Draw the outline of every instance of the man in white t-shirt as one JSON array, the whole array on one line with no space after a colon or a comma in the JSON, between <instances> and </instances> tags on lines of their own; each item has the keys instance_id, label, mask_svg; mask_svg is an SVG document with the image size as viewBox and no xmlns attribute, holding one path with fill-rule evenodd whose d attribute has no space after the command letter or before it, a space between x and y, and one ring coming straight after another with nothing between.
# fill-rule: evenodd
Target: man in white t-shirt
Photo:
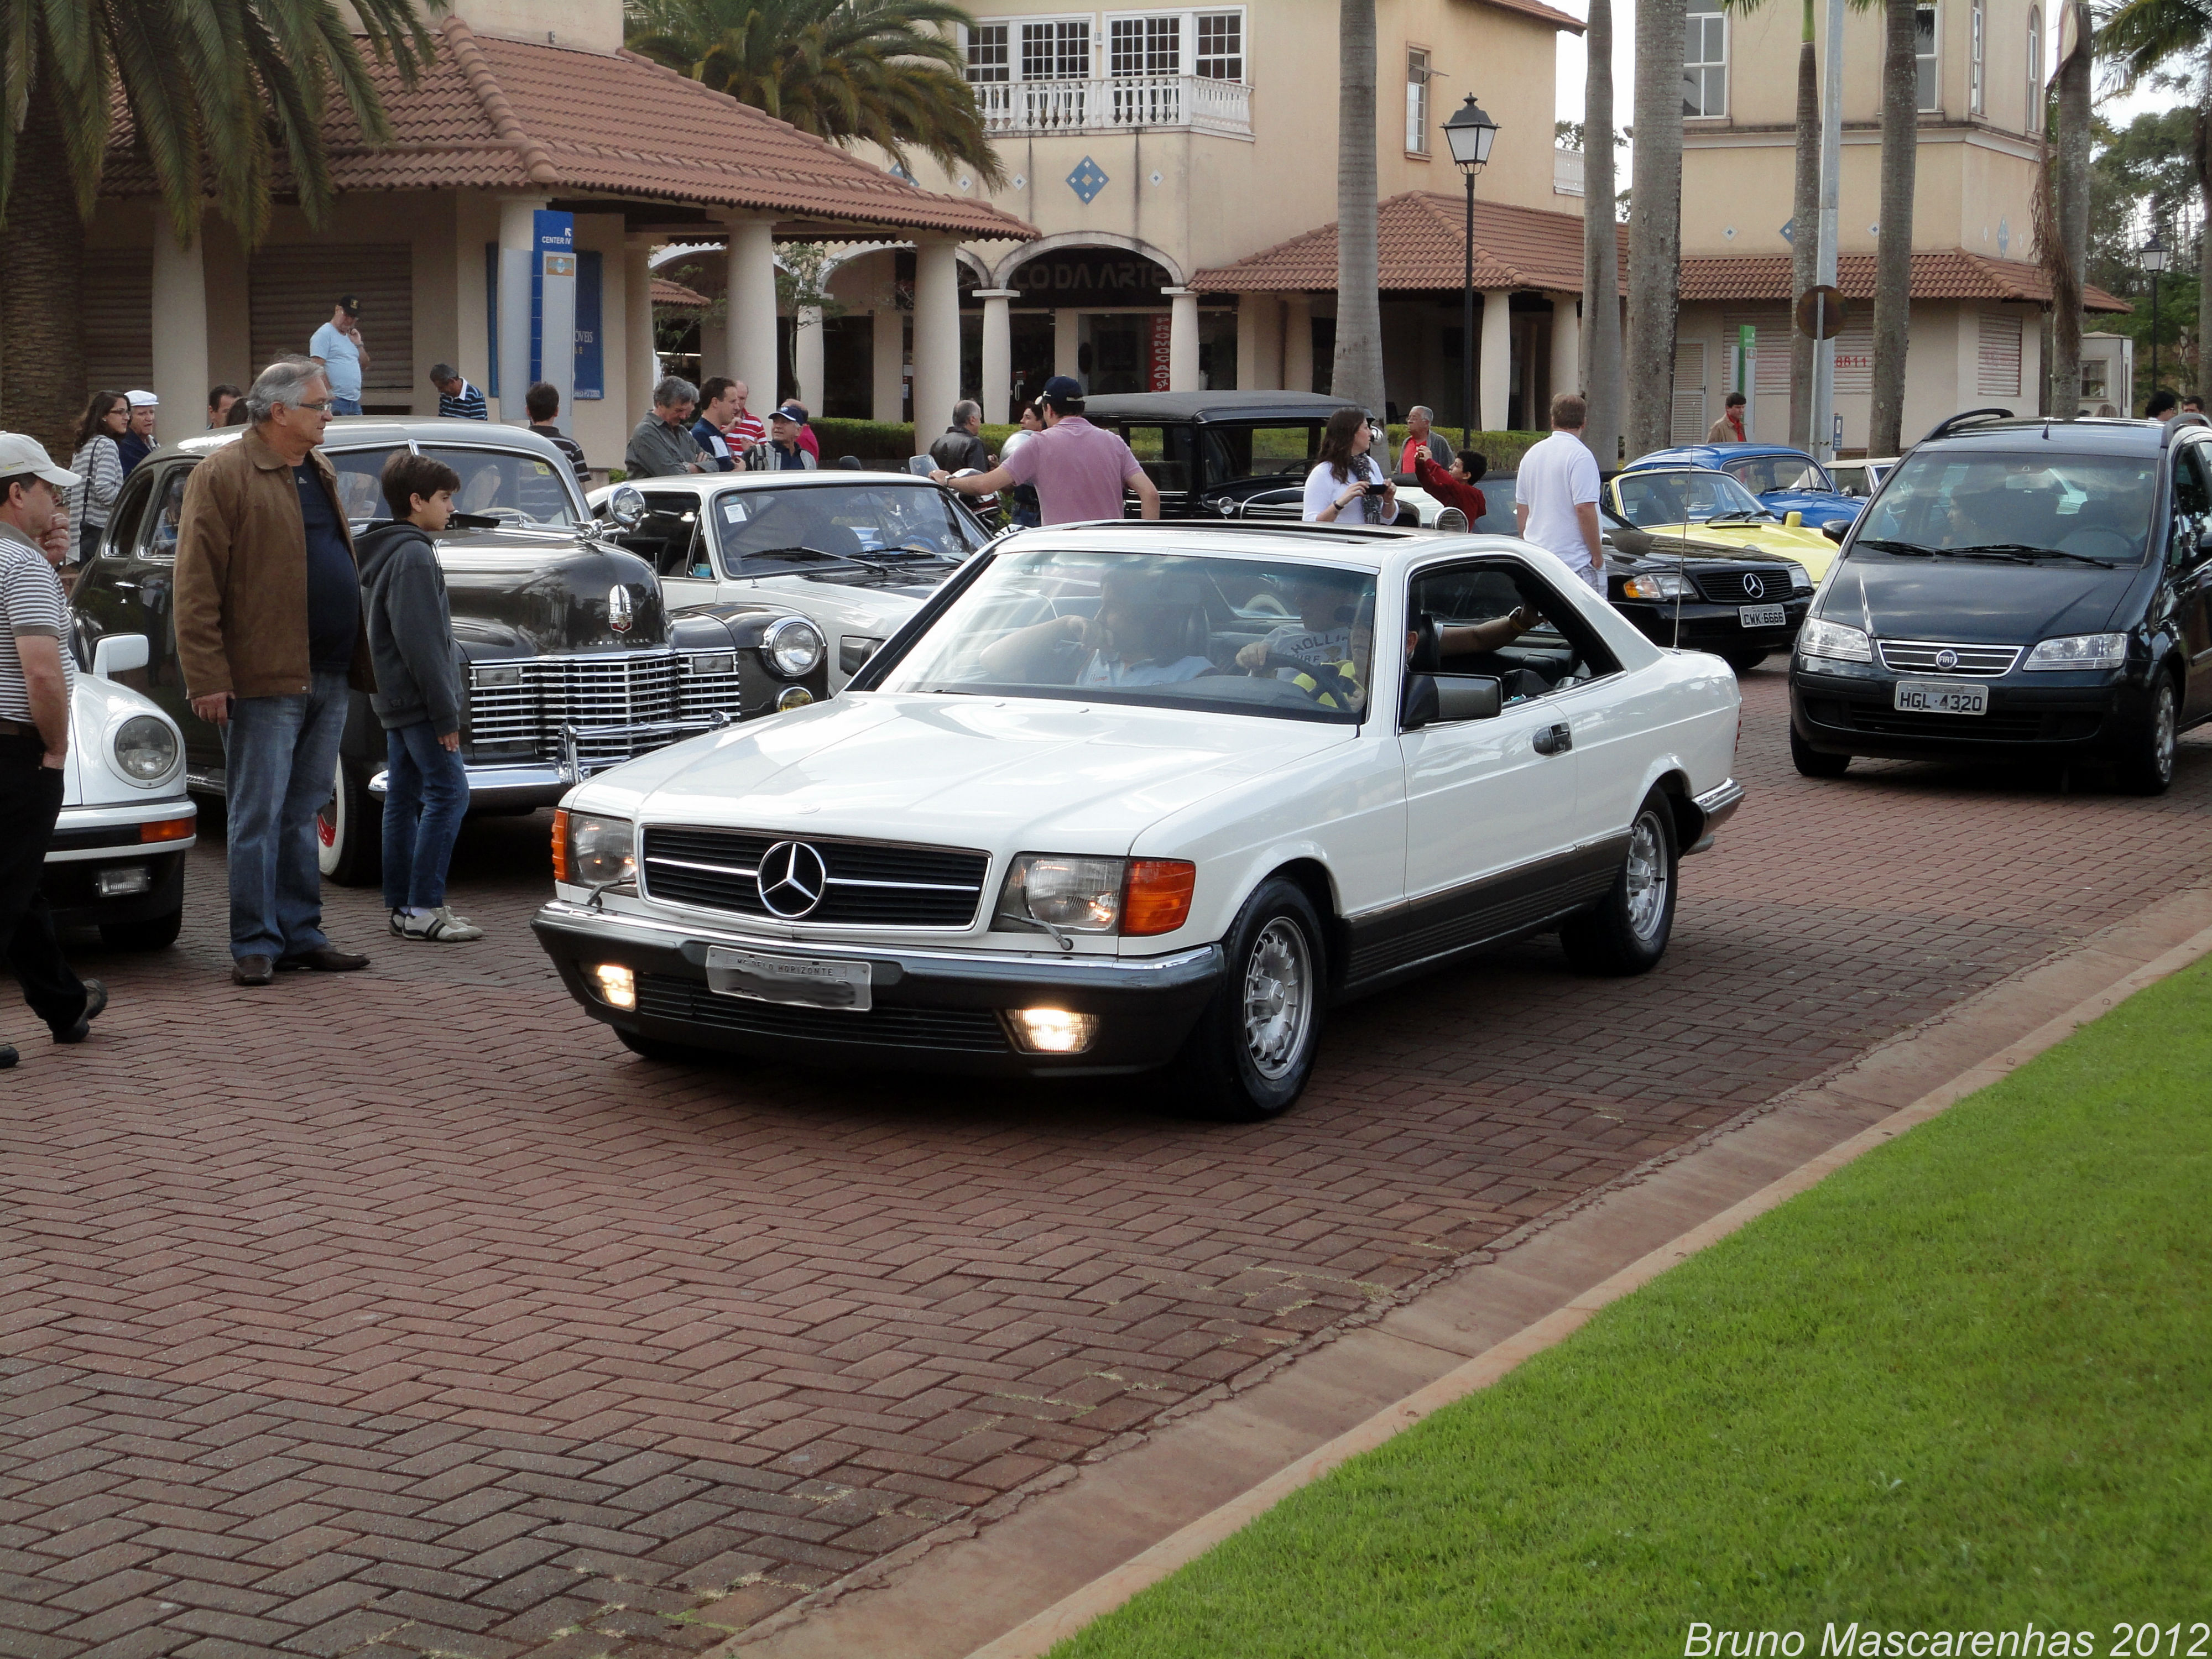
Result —
<instances>
[{"instance_id":1,"label":"man in white t-shirt","mask_svg":"<svg viewBox=\"0 0 2212 1659\"><path fill-rule=\"evenodd\" d=\"M1580 437L1588 413L1584 398L1572 392L1561 392L1551 400L1552 434L1530 448L1521 459L1515 487L1516 520L1521 536L1558 556L1592 590L1604 598L1606 586L1598 508L1601 480L1596 458Z\"/></svg>"}]
</instances>

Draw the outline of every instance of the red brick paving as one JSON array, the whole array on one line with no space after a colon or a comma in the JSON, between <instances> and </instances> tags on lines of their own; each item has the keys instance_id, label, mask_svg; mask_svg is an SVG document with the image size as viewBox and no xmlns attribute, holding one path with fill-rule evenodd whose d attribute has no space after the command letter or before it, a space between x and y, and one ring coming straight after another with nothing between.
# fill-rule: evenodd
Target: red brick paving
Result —
<instances>
[{"instance_id":1,"label":"red brick paving","mask_svg":"<svg viewBox=\"0 0 2212 1659\"><path fill-rule=\"evenodd\" d=\"M182 1659L684 1653L1115 1437L1684 1140L2204 873L2212 744L2188 742L2176 791L2160 802L2061 790L2055 781L1864 763L1842 784L1798 781L1783 752L1780 675L1751 678L1740 773L1753 793L1714 854L1691 862L1669 961L1643 981L1579 981L1540 940L1340 1015L1306 1102L1281 1122L1224 1129L1156 1116L1142 1088L981 1086L744 1065L708 1074L637 1060L569 1006L526 932L544 885L544 818L478 822L465 836L455 895L494 934L471 947L404 946L383 938L373 894L333 894L334 934L377 955L372 972L239 993L224 982L219 847L197 853L186 939L171 953L87 958L117 994L90 1044L57 1051L12 1000L0 1027L26 1050L0 1107L0 1659Z\"/></svg>"}]
</instances>

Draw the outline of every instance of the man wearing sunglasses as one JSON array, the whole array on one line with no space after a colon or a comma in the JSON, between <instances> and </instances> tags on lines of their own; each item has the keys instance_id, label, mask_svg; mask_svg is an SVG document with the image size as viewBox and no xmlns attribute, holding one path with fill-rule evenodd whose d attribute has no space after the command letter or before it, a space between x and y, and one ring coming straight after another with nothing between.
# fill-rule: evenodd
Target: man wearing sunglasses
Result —
<instances>
[{"instance_id":1,"label":"man wearing sunglasses","mask_svg":"<svg viewBox=\"0 0 2212 1659\"><path fill-rule=\"evenodd\" d=\"M174 580L176 649L194 713L221 728L225 744L232 976L239 986L267 986L277 968L343 972L367 966L367 957L335 950L321 930L316 813L331 795L351 689L374 690L356 556L333 468L318 449L335 401L321 367L294 357L264 368L245 396L249 427L237 441L219 447L191 471L182 504Z\"/></svg>"}]
</instances>

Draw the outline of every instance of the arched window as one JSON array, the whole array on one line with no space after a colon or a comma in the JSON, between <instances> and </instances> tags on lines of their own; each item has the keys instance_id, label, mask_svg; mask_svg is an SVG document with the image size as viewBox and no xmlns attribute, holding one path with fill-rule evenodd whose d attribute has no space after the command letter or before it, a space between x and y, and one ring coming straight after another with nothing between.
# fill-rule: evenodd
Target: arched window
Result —
<instances>
[{"instance_id":1,"label":"arched window","mask_svg":"<svg viewBox=\"0 0 2212 1659\"><path fill-rule=\"evenodd\" d=\"M2039 134L2044 128L2045 93L2043 58L2042 21L2039 8L2031 6L2028 12L2027 49L2028 92L2026 131Z\"/></svg>"},{"instance_id":2,"label":"arched window","mask_svg":"<svg viewBox=\"0 0 2212 1659\"><path fill-rule=\"evenodd\" d=\"M1978 116L1986 114L1984 88L1985 28L1985 0L1972 0L1970 23L1969 106L1971 113Z\"/></svg>"}]
</instances>

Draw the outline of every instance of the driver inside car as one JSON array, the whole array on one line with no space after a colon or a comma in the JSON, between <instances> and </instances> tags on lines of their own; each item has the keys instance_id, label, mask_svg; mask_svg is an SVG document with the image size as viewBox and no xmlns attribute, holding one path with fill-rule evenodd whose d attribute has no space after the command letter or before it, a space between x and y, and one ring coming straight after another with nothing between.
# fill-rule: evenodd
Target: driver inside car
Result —
<instances>
[{"instance_id":1,"label":"driver inside car","mask_svg":"<svg viewBox=\"0 0 2212 1659\"><path fill-rule=\"evenodd\" d=\"M1202 602L1194 580L1142 570L1108 572L1102 579L1097 616L1064 615L1013 631L981 653L981 665L993 678L1104 687L1143 686L1183 683L1218 671L1205 653L1207 637ZM1081 665L1071 674L1054 670L1079 653Z\"/></svg>"}]
</instances>

